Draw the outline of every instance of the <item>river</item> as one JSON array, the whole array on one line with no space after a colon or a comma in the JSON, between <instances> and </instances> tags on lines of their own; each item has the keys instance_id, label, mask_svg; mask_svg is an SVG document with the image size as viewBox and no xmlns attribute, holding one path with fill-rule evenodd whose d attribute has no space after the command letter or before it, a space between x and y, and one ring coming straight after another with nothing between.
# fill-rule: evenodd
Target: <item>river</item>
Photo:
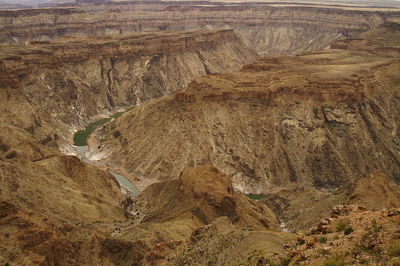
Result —
<instances>
[{"instance_id":1,"label":"river","mask_svg":"<svg viewBox=\"0 0 400 266\"><path fill-rule=\"evenodd\" d=\"M74 140L74 144L77 150L77 152L82 161L88 164L94 164L86 157L86 153L88 150L87 139L92 132L99 126L111 121L112 118L118 118L124 112L120 112L116 114L109 118L105 118L95 122L89 124L84 130L80 130L75 133ZM130 192L134 196L140 195L140 191L127 179L123 176L114 172L109 171L115 178L123 188ZM129 108L127 111L131 110L133 108Z\"/></svg>"}]
</instances>

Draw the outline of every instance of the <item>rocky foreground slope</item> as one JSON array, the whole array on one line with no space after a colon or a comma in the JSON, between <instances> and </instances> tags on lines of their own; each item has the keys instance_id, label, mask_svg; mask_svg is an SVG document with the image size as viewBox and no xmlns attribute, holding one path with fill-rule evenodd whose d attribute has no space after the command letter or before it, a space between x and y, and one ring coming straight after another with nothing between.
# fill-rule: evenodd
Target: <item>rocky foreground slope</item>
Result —
<instances>
[{"instance_id":1,"label":"rocky foreground slope","mask_svg":"<svg viewBox=\"0 0 400 266\"><path fill-rule=\"evenodd\" d=\"M0 45L0 69L1 105L0 121L22 128L33 134L41 143L51 146L65 144L67 136L71 134L70 129L75 130L91 117L123 107L135 105L145 100L168 94L182 88L196 76L209 73L237 70L244 64L255 61L258 56L237 38L232 30L218 30L220 31L154 32L140 33L122 37L104 37L92 39L60 39L49 42L35 42L28 45Z\"/></svg>"},{"instance_id":2,"label":"rocky foreground slope","mask_svg":"<svg viewBox=\"0 0 400 266\"><path fill-rule=\"evenodd\" d=\"M100 150L108 153L109 163L122 166L135 178L141 179L156 178L160 180L178 176L185 167L209 163L228 175L232 177L234 188L245 193L265 193L283 187L311 187L330 190L349 183L356 177L378 170L397 182L400 174L399 131L398 122L400 113L398 100L400 67L399 60L399 50L400 30L398 24L389 23L354 39L334 42L331 49L290 57L267 57L243 68L240 72L228 74L218 74L199 77L174 95L151 101L131 111L105 128L99 140Z\"/></svg>"}]
</instances>

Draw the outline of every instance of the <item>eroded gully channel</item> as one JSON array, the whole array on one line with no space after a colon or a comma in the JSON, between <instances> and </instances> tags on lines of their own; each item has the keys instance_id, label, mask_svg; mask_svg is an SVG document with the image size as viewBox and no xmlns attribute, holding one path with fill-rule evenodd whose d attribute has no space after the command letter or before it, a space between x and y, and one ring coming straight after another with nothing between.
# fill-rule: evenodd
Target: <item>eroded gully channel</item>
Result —
<instances>
[{"instance_id":1,"label":"eroded gully channel","mask_svg":"<svg viewBox=\"0 0 400 266\"><path fill-rule=\"evenodd\" d=\"M94 163L86 157L86 153L88 150L88 139L90 135L94 132L96 128L107 123L113 119L115 119L122 115L124 112L119 112L108 118L104 118L100 120L93 122L86 126L84 130L79 130L75 133L74 138L74 145L76 148L78 154L82 161L88 164L94 165ZM127 179L123 176L114 172L108 170L106 171L110 172L119 183L127 192L127 194L131 193L134 196L140 195L140 191ZM129 108L125 112L131 110L133 108Z\"/></svg>"}]
</instances>

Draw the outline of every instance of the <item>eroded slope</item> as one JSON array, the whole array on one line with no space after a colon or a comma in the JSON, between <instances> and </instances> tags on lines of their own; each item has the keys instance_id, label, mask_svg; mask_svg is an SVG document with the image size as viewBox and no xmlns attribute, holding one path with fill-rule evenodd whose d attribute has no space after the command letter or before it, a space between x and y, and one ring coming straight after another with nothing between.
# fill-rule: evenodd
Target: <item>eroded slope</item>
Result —
<instances>
[{"instance_id":1,"label":"eroded slope","mask_svg":"<svg viewBox=\"0 0 400 266\"><path fill-rule=\"evenodd\" d=\"M292 57L267 57L251 65L245 66L242 71L230 74L219 74L200 77L191 83L182 91L174 95L149 102L130 112L106 127L100 140L101 150L109 153L109 163L115 163L122 166L135 178L141 179L178 177L179 173L188 166L210 163L233 178L234 189L245 192L260 193L279 187L302 186L322 188L333 188L346 184L356 177L377 169L399 182L398 121L399 116L398 91L399 55L398 46L400 33L397 24L387 24L378 29L362 36L358 39L337 42L332 46L343 49L333 49Z\"/></svg>"},{"instance_id":2,"label":"eroded slope","mask_svg":"<svg viewBox=\"0 0 400 266\"><path fill-rule=\"evenodd\" d=\"M0 133L0 260L5 263L22 265L21 264L51 265L58 264L106 264L112 262L112 257L108 253L111 248L105 244L112 240L108 232L115 220L125 219L122 203L125 199L120 190L119 184L115 181L112 175L99 168L86 165L74 156L65 156L49 149L36 141L30 134L23 130L12 126L0 125ZM114 245L120 248L131 251L131 247L136 245L139 250L124 260L134 262L142 254L138 245L134 243L119 242ZM91 253L100 255L87 256Z\"/></svg>"}]
</instances>

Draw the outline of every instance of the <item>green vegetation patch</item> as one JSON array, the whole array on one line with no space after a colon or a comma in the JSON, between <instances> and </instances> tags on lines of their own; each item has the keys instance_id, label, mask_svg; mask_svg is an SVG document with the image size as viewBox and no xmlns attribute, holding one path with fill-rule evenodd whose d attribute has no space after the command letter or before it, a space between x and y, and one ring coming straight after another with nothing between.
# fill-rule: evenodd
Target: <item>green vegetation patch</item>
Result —
<instances>
[{"instance_id":1,"label":"green vegetation patch","mask_svg":"<svg viewBox=\"0 0 400 266\"><path fill-rule=\"evenodd\" d=\"M346 222L342 220L341 220L337 223L336 228L337 232L340 232L345 230L346 226Z\"/></svg>"},{"instance_id":2,"label":"green vegetation patch","mask_svg":"<svg viewBox=\"0 0 400 266\"><path fill-rule=\"evenodd\" d=\"M322 235L319 239L319 242L322 243L326 243L327 241L327 237L323 236Z\"/></svg>"},{"instance_id":3,"label":"green vegetation patch","mask_svg":"<svg viewBox=\"0 0 400 266\"><path fill-rule=\"evenodd\" d=\"M344 234L347 235L353 232L354 231L352 227L350 226L344 229Z\"/></svg>"},{"instance_id":4,"label":"green vegetation patch","mask_svg":"<svg viewBox=\"0 0 400 266\"><path fill-rule=\"evenodd\" d=\"M255 200L259 200L267 197L267 195L261 194L246 194L246 196L250 198Z\"/></svg>"}]
</instances>

